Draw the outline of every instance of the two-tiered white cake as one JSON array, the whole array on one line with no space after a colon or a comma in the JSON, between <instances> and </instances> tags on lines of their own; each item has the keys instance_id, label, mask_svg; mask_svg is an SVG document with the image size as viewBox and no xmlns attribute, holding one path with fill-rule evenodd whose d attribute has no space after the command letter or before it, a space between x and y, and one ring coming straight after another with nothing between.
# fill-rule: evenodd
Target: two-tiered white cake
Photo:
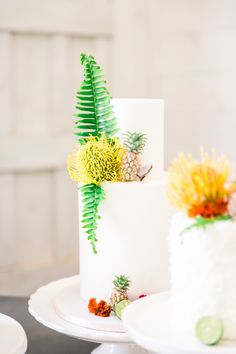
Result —
<instances>
[{"instance_id":1,"label":"two-tiered white cake","mask_svg":"<svg viewBox=\"0 0 236 354\"><path fill-rule=\"evenodd\" d=\"M117 274L126 274L132 281L129 293L130 299L135 299L142 294L150 294L168 289L169 285L168 256L168 248L166 237L168 230L168 220L173 212L166 199L165 192L165 179L163 163L164 157L164 127L163 100L147 99L116 99L113 103L121 133L127 131L141 131L147 134L148 141L141 161L148 167L152 163L153 168L149 176L143 182L118 182L112 183L106 182L102 185L106 193L106 199L101 203L100 210L101 218L98 223L97 236L98 240L97 247L98 254L93 254L86 235L81 223L81 205L79 196L80 222L80 273L81 295L87 301L92 297L108 301L112 288L112 282Z\"/></svg>"}]
</instances>

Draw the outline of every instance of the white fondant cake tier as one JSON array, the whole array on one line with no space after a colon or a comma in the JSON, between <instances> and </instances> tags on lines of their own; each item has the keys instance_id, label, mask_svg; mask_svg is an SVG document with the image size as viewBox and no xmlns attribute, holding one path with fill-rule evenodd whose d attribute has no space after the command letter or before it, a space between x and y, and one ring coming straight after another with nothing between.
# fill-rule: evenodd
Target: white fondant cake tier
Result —
<instances>
[{"instance_id":1,"label":"white fondant cake tier","mask_svg":"<svg viewBox=\"0 0 236 354\"><path fill-rule=\"evenodd\" d=\"M168 244L166 238L168 231L168 220L172 214L172 210L166 199L165 192L165 178L157 180L140 182L108 183L104 184L104 188L106 193L106 198L102 203L100 207L101 219L98 224L97 237L99 241L97 245L98 254L94 255L81 224L80 225L80 267L81 295L86 301L93 296L99 299L109 300L112 289L112 282L115 276L122 274L127 275L132 281L132 285L129 293L131 298L135 299L143 293L150 294L165 290L169 288L168 249Z\"/></svg>"},{"instance_id":2,"label":"white fondant cake tier","mask_svg":"<svg viewBox=\"0 0 236 354\"><path fill-rule=\"evenodd\" d=\"M224 338L229 339L236 339L236 222L228 221L220 221L213 224L209 225L204 229L200 228L193 228L181 234L184 229L195 221L181 213L174 216L172 220L170 232L170 254L171 260L170 264L171 278L171 293L173 312L173 324L176 329L181 328L182 331L193 332L196 321L204 315L217 315L223 321L224 327Z\"/></svg>"},{"instance_id":3,"label":"white fondant cake tier","mask_svg":"<svg viewBox=\"0 0 236 354\"><path fill-rule=\"evenodd\" d=\"M145 133L147 134L147 143L143 152L141 158L145 166L153 165L151 176L157 178L163 173L164 169L164 100L160 99L123 99L113 99L112 101L118 122L118 125L120 129L120 135L128 131L134 132L135 131Z\"/></svg>"}]
</instances>

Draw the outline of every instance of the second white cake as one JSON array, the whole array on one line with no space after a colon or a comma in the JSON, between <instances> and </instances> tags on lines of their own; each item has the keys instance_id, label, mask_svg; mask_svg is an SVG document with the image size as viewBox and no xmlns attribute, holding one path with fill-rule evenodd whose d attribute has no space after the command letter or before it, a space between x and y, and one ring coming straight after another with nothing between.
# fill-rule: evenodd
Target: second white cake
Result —
<instances>
[{"instance_id":1,"label":"second white cake","mask_svg":"<svg viewBox=\"0 0 236 354\"><path fill-rule=\"evenodd\" d=\"M236 196L236 186L232 178L232 168L225 156L217 156L214 150L209 154L202 150L200 160L196 160L190 155L180 154L170 167L169 172L168 194L171 202L182 211L174 216L171 222L169 239L170 255L172 321L174 332L187 336L193 334L203 343L209 345L216 345L222 339L236 339Z\"/></svg>"},{"instance_id":2,"label":"second white cake","mask_svg":"<svg viewBox=\"0 0 236 354\"><path fill-rule=\"evenodd\" d=\"M171 281L173 313L173 324L176 329L180 328L181 331L194 332L194 328L198 319L206 315L216 315L221 318L224 324L224 337L228 339L236 339L236 223L230 220L226 221L219 221L202 229L193 228L182 233L185 228L192 224L192 219L181 213L174 216L172 220L170 234Z\"/></svg>"}]
</instances>

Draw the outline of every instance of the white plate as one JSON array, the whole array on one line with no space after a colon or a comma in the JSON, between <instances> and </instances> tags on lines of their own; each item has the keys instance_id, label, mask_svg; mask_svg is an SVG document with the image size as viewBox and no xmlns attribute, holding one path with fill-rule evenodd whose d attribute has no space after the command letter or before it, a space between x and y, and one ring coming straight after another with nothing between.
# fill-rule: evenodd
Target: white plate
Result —
<instances>
[{"instance_id":1,"label":"white plate","mask_svg":"<svg viewBox=\"0 0 236 354\"><path fill-rule=\"evenodd\" d=\"M153 352L161 354L236 354L236 341L223 341L219 344L215 346L206 346L202 344L193 336L181 336L177 334L177 331L174 331L170 322L171 314L171 310L170 295L167 293L156 294L138 300L129 305L125 310L123 316L123 323L126 330L130 337L138 344L144 348Z\"/></svg>"},{"instance_id":2,"label":"white plate","mask_svg":"<svg viewBox=\"0 0 236 354\"><path fill-rule=\"evenodd\" d=\"M58 315L65 320L79 326L84 327L91 329L103 331L118 332L124 332L123 323L116 316L112 315L109 317L102 317L96 316L88 312L88 304L81 298L80 293L80 285L78 277L74 277L69 285L65 286L65 288L58 292L59 293L55 296L54 303L55 309Z\"/></svg>"},{"instance_id":3,"label":"white plate","mask_svg":"<svg viewBox=\"0 0 236 354\"><path fill-rule=\"evenodd\" d=\"M16 321L10 317L2 314L0 314L0 354L23 354L26 352L27 346L27 341L25 333L21 325Z\"/></svg>"},{"instance_id":4,"label":"white plate","mask_svg":"<svg viewBox=\"0 0 236 354\"><path fill-rule=\"evenodd\" d=\"M126 333L116 332L100 331L79 326L66 321L59 317L55 309L54 302L55 297L64 289L79 280L79 276L72 277L58 280L40 288L31 296L29 303L29 312L34 316L36 320L40 322L44 325L56 331L73 337L95 342L100 343L130 343L131 341Z\"/></svg>"}]
</instances>

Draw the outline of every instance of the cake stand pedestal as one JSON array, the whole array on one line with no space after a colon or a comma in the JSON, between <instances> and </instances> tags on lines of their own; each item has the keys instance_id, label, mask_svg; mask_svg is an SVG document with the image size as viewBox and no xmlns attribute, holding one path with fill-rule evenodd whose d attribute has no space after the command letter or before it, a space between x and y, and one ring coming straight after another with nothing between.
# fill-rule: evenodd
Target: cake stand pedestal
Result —
<instances>
[{"instance_id":1,"label":"cake stand pedestal","mask_svg":"<svg viewBox=\"0 0 236 354\"><path fill-rule=\"evenodd\" d=\"M26 352L27 346L27 340L26 335L21 325L16 321L10 317L2 314L0 314L0 354L23 354Z\"/></svg>"},{"instance_id":2,"label":"cake stand pedestal","mask_svg":"<svg viewBox=\"0 0 236 354\"><path fill-rule=\"evenodd\" d=\"M102 344L91 352L94 354L131 354L148 353L148 352L135 344L131 340L125 332L107 331L99 330L97 324L95 324L95 329L93 328L93 322L89 328L87 328L64 319L58 313L58 303L55 301L64 290L70 288L74 283L79 282L79 277L77 276L72 277L58 280L40 288L32 295L29 301L29 311L34 318L45 326L59 332L72 337L91 342L100 343ZM78 297L79 299L79 292Z\"/></svg>"},{"instance_id":3,"label":"cake stand pedestal","mask_svg":"<svg viewBox=\"0 0 236 354\"><path fill-rule=\"evenodd\" d=\"M217 346L207 346L200 343L194 335L181 333L181 321L178 328L175 329L171 323L171 305L169 293L162 293L149 296L134 302L125 309L123 315L123 323L127 332L136 343L146 349L154 353L163 354L236 354L236 341L221 341Z\"/></svg>"}]
</instances>

